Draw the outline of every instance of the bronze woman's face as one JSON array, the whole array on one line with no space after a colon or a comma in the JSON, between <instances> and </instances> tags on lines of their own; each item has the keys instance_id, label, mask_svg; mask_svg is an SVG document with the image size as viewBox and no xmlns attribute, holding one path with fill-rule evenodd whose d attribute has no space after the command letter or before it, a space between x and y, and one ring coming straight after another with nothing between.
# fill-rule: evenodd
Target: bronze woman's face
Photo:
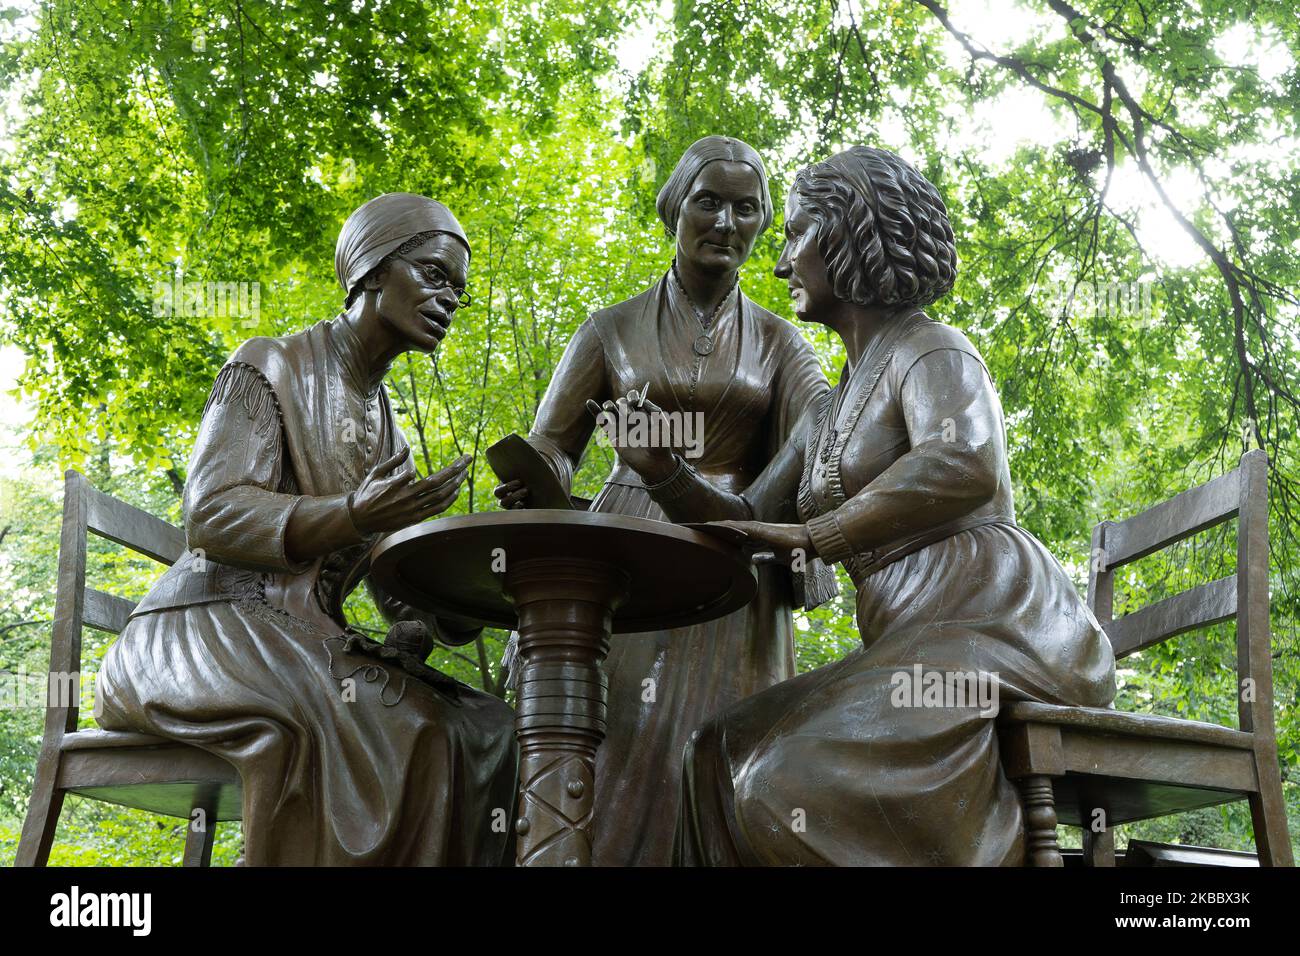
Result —
<instances>
[{"instance_id":1,"label":"bronze woman's face","mask_svg":"<svg viewBox=\"0 0 1300 956\"><path fill-rule=\"evenodd\" d=\"M704 272L724 272L737 270L749 256L763 221L761 182L756 171L746 163L718 159L706 164L697 176L679 210L677 229L677 257Z\"/></svg>"},{"instance_id":2,"label":"bronze woman's face","mask_svg":"<svg viewBox=\"0 0 1300 956\"><path fill-rule=\"evenodd\" d=\"M410 348L425 352L434 352L447 333L467 280L469 253L463 244L450 235L438 234L391 262L385 272L376 279L378 292L377 307L380 319Z\"/></svg>"},{"instance_id":3,"label":"bronze woman's face","mask_svg":"<svg viewBox=\"0 0 1300 956\"><path fill-rule=\"evenodd\" d=\"M798 201L796 192L792 190L787 200L784 229L786 242L774 271L777 277L787 279L796 315L802 321L819 321L841 302L834 291L827 267L816 240L818 224Z\"/></svg>"}]
</instances>

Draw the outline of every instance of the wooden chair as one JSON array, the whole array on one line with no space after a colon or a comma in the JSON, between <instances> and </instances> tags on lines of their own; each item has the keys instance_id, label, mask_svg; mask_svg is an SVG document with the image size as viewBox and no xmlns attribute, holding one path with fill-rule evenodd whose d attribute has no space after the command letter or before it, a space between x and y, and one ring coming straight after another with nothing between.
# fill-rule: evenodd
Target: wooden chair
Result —
<instances>
[{"instance_id":1,"label":"wooden chair","mask_svg":"<svg viewBox=\"0 0 1300 956\"><path fill-rule=\"evenodd\" d=\"M1161 716L1023 702L1007 705L998 716L1003 768L1020 787L1026 815L1027 861L1032 866L1062 866L1056 835L1057 822L1083 827L1085 866L1115 866L1113 826L1244 799L1249 800L1259 864L1293 866L1275 739L1269 617L1267 458L1262 450L1245 453L1237 469L1121 522L1103 521L1094 528L1088 603L1110 640L1117 660L1185 632L1237 618L1238 729ZM1113 620L1113 576L1116 569L1237 516L1237 571Z\"/></svg>"},{"instance_id":2,"label":"wooden chair","mask_svg":"<svg viewBox=\"0 0 1300 956\"><path fill-rule=\"evenodd\" d=\"M183 860L185 866L208 866L217 822L241 819L241 781L233 765L199 748L144 734L78 729L82 625L115 634L123 630L135 605L126 599L85 586L88 531L170 566L187 550L183 532L159 519L96 490L79 472L70 469L65 475L65 494L50 661L50 687L71 688L47 702L45 729L30 803L16 857L16 866L45 866L66 793L72 793L102 801L189 820Z\"/></svg>"}]
</instances>

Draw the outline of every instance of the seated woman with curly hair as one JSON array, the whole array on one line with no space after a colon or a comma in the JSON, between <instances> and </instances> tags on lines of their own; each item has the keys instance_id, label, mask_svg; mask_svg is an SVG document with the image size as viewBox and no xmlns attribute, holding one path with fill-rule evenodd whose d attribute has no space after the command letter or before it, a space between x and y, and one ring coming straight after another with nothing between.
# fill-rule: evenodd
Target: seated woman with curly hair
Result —
<instances>
[{"instance_id":1,"label":"seated woman with curly hair","mask_svg":"<svg viewBox=\"0 0 1300 956\"><path fill-rule=\"evenodd\" d=\"M1015 521L1001 403L980 354L960 331L931 319L922 311L953 288L957 256L947 212L935 188L906 161L885 150L856 147L799 172L786 205L786 246L775 271L788 282L799 319L824 324L843 338L848 359L837 387L811 411L772 464L740 496L720 492L679 461L666 511L674 521L719 519L779 555L842 562L855 582L861 646L842 660L783 682L734 705L699 729L686 749L676 857L683 864L1020 865L1025 857L1021 804L1000 768L994 717L999 700L1106 706L1115 694L1112 648L1058 561ZM643 449L619 449L621 455L645 455Z\"/></svg>"}]
</instances>

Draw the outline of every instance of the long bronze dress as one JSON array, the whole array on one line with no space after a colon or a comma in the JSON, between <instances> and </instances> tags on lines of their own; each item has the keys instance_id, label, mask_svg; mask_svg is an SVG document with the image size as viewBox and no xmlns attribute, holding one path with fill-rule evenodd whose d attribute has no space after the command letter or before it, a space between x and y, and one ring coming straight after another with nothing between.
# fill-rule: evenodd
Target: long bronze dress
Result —
<instances>
[{"instance_id":1,"label":"long bronze dress","mask_svg":"<svg viewBox=\"0 0 1300 956\"><path fill-rule=\"evenodd\" d=\"M792 325L758 306L735 287L722 304L710 328L713 352L700 356L693 347L702 324L670 272L643 294L592 315L575 333L548 388L528 440L544 455L567 490L595 426L585 400L603 401L649 385L649 398L667 412L703 412L702 455L691 462L715 486L736 493L746 488L793 431L797 419L829 389L812 350ZM784 568L761 568L758 596L750 606L716 621L677 630L615 636L605 668L609 679L608 733L597 758L595 814L591 832L595 865L669 865L679 795L682 750L693 728L723 708L794 674L792 605L814 606L835 593L829 569L816 563L795 582ZM634 471L617 462L590 510L664 520L664 513ZM794 517L793 495L783 509Z\"/></svg>"},{"instance_id":2,"label":"long bronze dress","mask_svg":"<svg viewBox=\"0 0 1300 956\"><path fill-rule=\"evenodd\" d=\"M173 738L216 753L236 766L242 776L245 859L250 865L497 865L508 861L508 836L502 823L512 813L516 764L512 710L502 701L445 678L439 687L420 679L423 669L374 656L376 646L345 630L341 602L365 569L366 555L378 536L310 562L296 563L285 553L285 527L301 496L327 496L354 490L368 471L405 445L382 384L369 390L354 334L343 321L325 321L295 336L251 340L239 348L218 376L205 410L184 493L189 553L155 584L102 662L103 727ZM379 607L392 621L420 616L372 587Z\"/></svg>"},{"instance_id":3,"label":"long bronze dress","mask_svg":"<svg viewBox=\"0 0 1300 956\"><path fill-rule=\"evenodd\" d=\"M999 766L995 721L977 706L914 706L916 698L898 697L902 673L975 673L994 680L999 703L1016 700L1105 707L1115 695L1111 646L1062 567L1036 539L1015 524L1001 407L980 355L959 331L914 315L883 332L827 399L818 419L798 435L760 484L770 489L799 485L800 513L822 557L844 562L857 587L857 619L863 646L840 661L799 676L741 702L699 730L686 753L677 857L680 864L1019 865L1024 857L1020 801Z\"/></svg>"}]
</instances>

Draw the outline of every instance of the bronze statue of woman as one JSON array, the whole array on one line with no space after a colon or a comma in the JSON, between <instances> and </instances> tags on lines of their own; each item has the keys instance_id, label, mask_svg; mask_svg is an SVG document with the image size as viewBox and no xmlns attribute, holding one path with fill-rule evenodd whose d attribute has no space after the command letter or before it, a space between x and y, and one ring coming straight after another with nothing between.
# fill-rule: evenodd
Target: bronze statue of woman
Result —
<instances>
[{"instance_id":1,"label":"bronze statue of woman","mask_svg":"<svg viewBox=\"0 0 1300 956\"><path fill-rule=\"evenodd\" d=\"M1019 865L1024 859L1021 804L998 761L994 715L1000 701L1027 700L1104 707L1114 697L1114 661L1108 641L1058 561L1015 521L1003 416L996 390L979 352L959 330L929 319L923 310L952 289L958 262L948 213L934 186L906 161L885 150L856 147L799 172L786 204L786 246L775 271L788 282L798 318L826 325L843 339L848 358L838 385L743 497L723 493L679 459L674 503L665 510L675 520L718 519L778 554L843 562L856 586L861 647L838 662L801 675L743 701L699 729L686 752L676 861L685 864ZM760 514L766 501L798 495L799 523L772 523Z\"/></svg>"},{"instance_id":2,"label":"bronze statue of woman","mask_svg":"<svg viewBox=\"0 0 1300 956\"><path fill-rule=\"evenodd\" d=\"M411 349L431 354L446 335L464 292L471 250L460 224L445 206L423 196L387 193L361 206L345 223L336 245L336 275L347 296L344 313L294 335L247 340L220 370L205 409L183 493L188 552L154 585L102 662L103 727L144 732L200 746L232 762L242 776L244 856L249 865L496 865L509 862L512 850L492 811L511 812L516 765L512 710L503 702L450 679L424 664L434 636L451 645L473 639L477 630L424 615L368 585L386 619L398 623L383 646L346 628L342 601L366 572L368 552L379 537L445 511L455 500L469 464L464 458L423 479L417 476L382 382L393 358Z\"/></svg>"},{"instance_id":3,"label":"bronze statue of woman","mask_svg":"<svg viewBox=\"0 0 1300 956\"><path fill-rule=\"evenodd\" d=\"M675 413L684 427L701 421L704 430L685 451L707 482L735 494L749 485L786 441L799 419L829 388L812 350L793 325L752 302L739 288L738 275L758 236L773 220L765 167L753 148L735 139L711 135L689 146L658 196L657 212L677 247L673 264L658 282L634 298L594 313L574 334L547 390L528 439L550 465L566 491L597 423L587 407L645 387L665 410ZM609 679L607 736L598 756L596 812L591 831L596 865L668 865L680 787L680 757L691 730L723 708L794 674L792 606L814 606L834 594L834 578L819 563L794 580L783 567L761 568L759 597L747 608L708 624L665 632L618 636L604 665ZM618 461L592 505L591 511L664 519L663 495L674 464L674 448L665 443L648 447L635 465ZM526 504L529 489L511 481L496 489L504 507ZM793 499L769 513L773 521L795 516Z\"/></svg>"}]
</instances>

